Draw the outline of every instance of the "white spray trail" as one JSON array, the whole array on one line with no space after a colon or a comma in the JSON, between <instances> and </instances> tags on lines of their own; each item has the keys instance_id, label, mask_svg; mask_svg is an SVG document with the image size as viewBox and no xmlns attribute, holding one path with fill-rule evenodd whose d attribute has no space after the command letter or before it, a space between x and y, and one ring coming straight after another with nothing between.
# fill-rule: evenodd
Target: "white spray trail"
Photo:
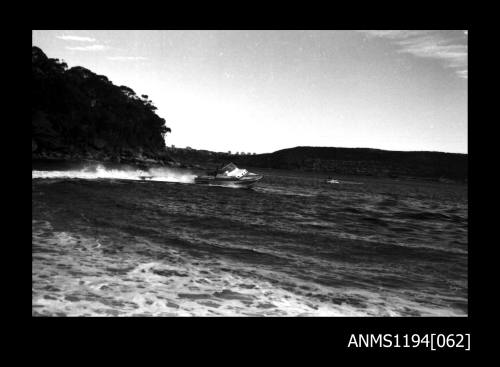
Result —
<instances>
[{"instance_id":1,"label":"white spray trail","mask_svg":"<svg viewBox=\"0 0 500 367\"><path fill-rule=\"evenodd\" d=\"M194 179L196 175L189 171L179 169L165 168L151 168L147 170L133 169L111 169L105 168L102 164L95 167L87 167L83 169L77 170L51 171L46 171L32 170L32 179L39 178L51 179L58 178L89 179L87 180L98 179L113 179L136 180L144 180L170 182L190 183L194 183Z\"/></svg>"}]
</instances>

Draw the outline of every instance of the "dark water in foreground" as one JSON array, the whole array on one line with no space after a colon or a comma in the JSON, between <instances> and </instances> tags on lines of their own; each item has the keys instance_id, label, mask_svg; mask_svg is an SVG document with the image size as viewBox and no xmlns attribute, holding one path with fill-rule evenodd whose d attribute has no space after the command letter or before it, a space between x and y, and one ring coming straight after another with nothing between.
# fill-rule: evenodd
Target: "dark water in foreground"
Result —
<instances>
[{"instance_id":1,"label":"dark water in foreground","mask_svg":"<svg viewBox=\"0 0 500 367\"><path fill-rule=\"evenodd\" d=\"M60 173L32 171L32 315L100 315L105 316L162 315L249 315L388 316L467 315L467 186L461 185L335 177L341 183L328 185L321 178L284 171L261 171L265 176L260 185L251 190L192 185L192 171L163 172L158 181L129 180L138 175L101 170L68 174L69 178Z\"/></svg>"}]
</instances>

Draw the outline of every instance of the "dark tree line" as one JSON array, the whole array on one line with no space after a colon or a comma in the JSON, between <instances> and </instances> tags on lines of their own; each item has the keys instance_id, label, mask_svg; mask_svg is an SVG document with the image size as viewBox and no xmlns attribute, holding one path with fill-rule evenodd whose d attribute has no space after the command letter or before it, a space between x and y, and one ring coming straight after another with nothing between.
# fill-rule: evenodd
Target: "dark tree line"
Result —
<instances>
[{"instance_id":1,"label":"dark tree line","mask_svg":"<svg viewBox=\"0 0 500 367\"><path fill-rule=\"evenodd\" d=\"M103 150L111 154L134 153L141 151L146 155L155 156L165 151L165 134L171 131L165 124L165 120L154 113L157 109L147 95L137 96L131 88L124 86L116 86L103 75L98 75L83 67L77 66L68 69L67 64L57 59L49 58L38 47L32 47L32 138L37 150L71 152L85 152L90 149Z\"/></svg>"}]
</instances>

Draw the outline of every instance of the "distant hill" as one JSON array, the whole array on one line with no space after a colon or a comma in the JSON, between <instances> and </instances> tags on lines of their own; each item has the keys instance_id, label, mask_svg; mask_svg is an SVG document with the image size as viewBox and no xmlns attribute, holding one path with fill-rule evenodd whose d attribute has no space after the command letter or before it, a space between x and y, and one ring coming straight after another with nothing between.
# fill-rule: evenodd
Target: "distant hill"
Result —
<instances>
[{"instance_id":1,"label":"distant hill","mask_svg":"<svg viewBox=\"0 0 500 367\"><path fill-rule=\"evenodd\" d=\"M169 154L187 166L211 169L231 161L242 167L249 167L306 171L319 173L327 175L356 175L381 177L426 179L437 181L453 181L466 182L468 174L468 156L464 154L418 151L414 152L392 151L364 148L308 147L296 147L280 150L272 153L252 155L238 155L189 149L169 149Z\"/></svg>"},{"instance_id":2,"label":"distant hill","mask_svg":"<svg viewBox=\"0 0 500 367\"><path fill-rule=\"evenodd\" d=\"M93 158L98 159L116 159L136 157L158 159L167 159L164 137L170 130L165 124L165 120L154 113L156 108L146 95L137 96L131 88L124 86L116 86L105 76L96 74L81 66L69 68L65 63L57 59L47 57L40 48L32 46L32 158L57 157Z\"/></svg>"},{"instance_id":3,"label":"distant hill","mask_svg":"<svg viewBox=\"0 0 500 367\"><path fill-rule=\"evenodd\" d=\"M468 156L464 154L420 151L409 152L401 151L389 151L376 149L360 148L312 147L305 146L280 150L272 153L246 156L235 156L235 163L256 167L286 169L295 169L336 174L400 177L410 177L434 179L467 181L468 169Z\"/></svg>"}]
</instances>

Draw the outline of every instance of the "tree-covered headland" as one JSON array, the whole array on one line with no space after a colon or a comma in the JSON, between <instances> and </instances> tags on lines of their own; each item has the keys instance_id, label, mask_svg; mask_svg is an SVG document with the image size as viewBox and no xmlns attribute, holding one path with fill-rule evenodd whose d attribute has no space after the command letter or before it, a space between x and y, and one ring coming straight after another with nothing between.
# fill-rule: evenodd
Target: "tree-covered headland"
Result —
<instances>
[{"instance_id":1,"label":"tree-covered headland","mask_svg":"<svg viewBox=\"0 0 500 367\"><path fill-rule=\"evenodd\" d=\"M169 160L165 145L165 135L171 130L165 124L165 120L154 113L157 109L147 95L138 96L132 89L126 86L116 86L105 76L96 74L81 66L69 68L67 64L55 58L48 58L40 48L32 47L32 158L57 157L90 158L119 161L125 158L139 158L165 161Z\"/></svg>"}]
</instances>

